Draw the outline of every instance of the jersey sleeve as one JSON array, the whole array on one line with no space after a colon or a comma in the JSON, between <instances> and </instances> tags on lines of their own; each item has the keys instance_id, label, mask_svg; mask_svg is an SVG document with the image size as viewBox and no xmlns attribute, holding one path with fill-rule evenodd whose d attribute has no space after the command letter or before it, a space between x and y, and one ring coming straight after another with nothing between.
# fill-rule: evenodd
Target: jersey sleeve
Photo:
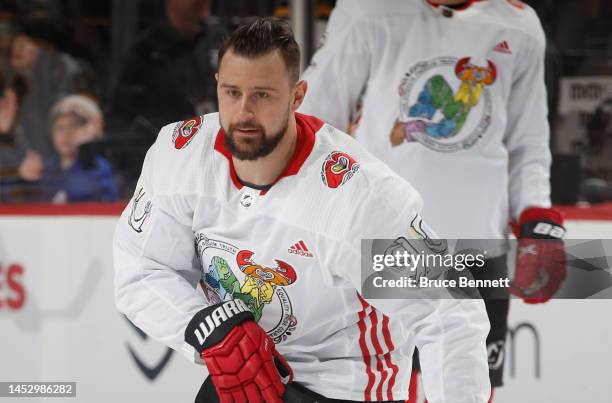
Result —
<instances>
[{"instance_id":1,"label":"jersey sleeve","mask_svg":"<svg viewBox=\"0 0 612 403\"><path fill-rule=\"evenodd\" d=\"M185 328L194 315L207 305L203 292L197 287L201 277L196 258L189 203L184 198L173 194L161 180L170 176L159 174L168 169L159 155L160 138L164 138L164 130L172 130L167 125L158 136L158 140L147 153L140 178L134 195L119 219L114 235L115 298L117 307L135 325L153 338L182 353L195 362L202 363L192 346L184 342Z\"/></svg>"},{"instance_id":2,"label":"jersey sleeve","mask_svg":"<svg viewBox=\"0 0 612 403\"><path fill-rule=\"evenodd\" d=\"M423 384L428 401L432 403L455 402L474 402L485 403L489 401L490 387L486 337L490 329L484 304L482 300L467 299L463 300L442 299L435 301L434 308L422 314L412 330L419 353ZM427 301L420 301L420 306L424 308ZM418 309L419 303L414 309Z\"/></svg>"},{"instance_id":3,"label":"jersey sleeve","mask_svg":"<svg viewBox=\"0 0 612 403\"><path fill-rule=\"evenodd\" d=\"M490 327L484 303L481 299L452 299L449 295L424 293L422 299L414 295L404 299L366 298L367 302L390 318L401 323L404 334L413 339L419 350L425 390L429 403L446 403L451 395L453 402L488 402L490 389L486 340ZM360 201L346 248L352 249L355 261L349 265L338 262L337 267L342 267L340 275L353 287L361 291L363 278L358 267L362 263L361 239L380 238L436 239L436 235L421 219L422 200L416 191L407 183L398 177L392 180L377 180L371 192ZM345 256L349 251L338 255Z\"/></svg>"},{"instance_id":4,"label":"jersey sleeve","mask_svg":"<svg viewBox=\"0 0 612 403\"><path fill-rule=\"evenodd\" d=\"M509 198L511 219L516 220L524 209L530 206L545 207L550 207L550 185L549 176L551 160L551 154L549 144L549 127L547 117L547 100L544 76L545 41L543 31L540 39L529 36L517 58L518 62L514 72L513 82L507 105L508 122L504 140L509 154Z\"/></svg>"},{"instance_id":5,"label":"jersey sleeve","mask_svg":"<svg viewBox=\"0 0 612 403\"><path fill-rule=\"evenodd\" d=\"M339 1L330 17L322 45L314 55L309 66L304 73L302 78L308 83L308 89L304 101L299 110L299 112L316 116L333 126L345 131L350 122L358 101L365 87L369 75L370 61L369 41L367 35L367 20L363 17L356 15L349 1Z\"/></svg>"}]
</instances>

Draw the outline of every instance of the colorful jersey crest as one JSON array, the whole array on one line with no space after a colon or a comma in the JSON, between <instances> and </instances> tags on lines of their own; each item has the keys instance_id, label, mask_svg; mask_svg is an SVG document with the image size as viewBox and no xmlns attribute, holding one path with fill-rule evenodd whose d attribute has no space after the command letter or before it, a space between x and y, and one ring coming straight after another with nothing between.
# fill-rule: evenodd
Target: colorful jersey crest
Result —
<instances>
[{"instance_id":1,"label":"colorful jersey crest","mask_svg":"<svg viewBox=\"0 0 612 403\"><path fill-rule=\"evenodd\" d=\"M255 253L249 250L242 249L223 241L210 239L201 235L196 238L196 248L198 249L201 262L206 261L202 254L212 251L212 257L208 266L204 271L202 286L211 304L233 299L238 299L244 302L254 316L256 321L260 321L267 306L274 305L273 311L281 313L275 322L276 326L269 328L264 327L276 343L286 339L296 329L297 321L293 313L290 296L284 288L297 281L297 273L291 264L279 259L274 259L276 266L271 267L258 264L253 257Z\"/></svg>"},{"instance_id":2,"label":"colorful jersey crest","mask_svg":"<svg viewBox=\"0 0 612 403\"><path fill-rule=\"evenodd\" d=\"M497 79L497 68L491 60L487 60L485 65L475 64L470 57L458 58L444 57L418 63L410 69L400 86L400 118L396 123L390 136L391 144L396 147L406 141L416 141L436 151L449 152L470 148L483 136L491 122L491 96L488 89Z\"/></svg>"}]
</instances>

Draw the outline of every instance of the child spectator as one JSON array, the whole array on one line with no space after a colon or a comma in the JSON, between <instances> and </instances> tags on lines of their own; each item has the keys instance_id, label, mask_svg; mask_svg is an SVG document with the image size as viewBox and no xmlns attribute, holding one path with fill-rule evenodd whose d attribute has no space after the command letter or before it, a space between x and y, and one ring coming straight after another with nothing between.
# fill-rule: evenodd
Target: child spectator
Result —
<instances>
[{"instance_id":1,"label":"child spectator","mask_svg":"<svg viewBox=\"0 0 612 403\"><path fill-rule=\"evenodd\" d=\"M85 158L79 152L79 147L102 136L103 122L102 112L96 103L87 97L79 95L72 95L62 99L55 104L51 110L50 117L53 144L57 154L44 159L42 175L39 184L44 198L55 203L97 201L118 201L118 190L110 163L100 155L94 155L89 158Z\"/></svg>"}]
</instances>

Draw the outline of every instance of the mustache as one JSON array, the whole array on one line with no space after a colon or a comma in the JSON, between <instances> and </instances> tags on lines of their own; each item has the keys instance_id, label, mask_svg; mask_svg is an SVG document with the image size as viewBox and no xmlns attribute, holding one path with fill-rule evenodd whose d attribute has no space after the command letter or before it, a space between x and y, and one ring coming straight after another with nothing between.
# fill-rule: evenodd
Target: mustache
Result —
<instances>
[{"instance_id":1,"label":"mustache","mask_svg":"<svg viewBox=\"0 0 612 403\"><path fill-rule=\"evenodd\" d=\"M263 131L264 127L259 124L253 121L247 121L245 122L239 122L234 124L230 124L230 131L237 130L258 130Z\"/></svg>"}]
</instances>

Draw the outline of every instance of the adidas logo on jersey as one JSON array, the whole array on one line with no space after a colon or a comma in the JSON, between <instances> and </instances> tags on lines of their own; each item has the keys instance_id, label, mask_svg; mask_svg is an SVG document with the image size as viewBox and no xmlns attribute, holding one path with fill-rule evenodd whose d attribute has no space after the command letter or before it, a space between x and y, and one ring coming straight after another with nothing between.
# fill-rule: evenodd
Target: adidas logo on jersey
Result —
<instances>
[{"instance_id":1,"label":"adidas logo on jersey","mask_svg":"<svg viewBox=\"0 0 612 403\"><path fill-rule=\"evenodd\" d=\"M507 41L504 40L496 45L493 49L493 51L494 51L507 54L512 54L512 52L507 42Z\"/></svg>"},{"instance_id":2,"label":"adidas logo on jersey","mask_svg":"<svg viewBox=\"0 0 612 403\"><path fill-rule=\"evenodd\" d=\"M300 240L300 241L291 246L288 250L289 253L304 257L312 258L314 257L313 253L309 251L304 241Z\"/></svg>"}]
</instances>

